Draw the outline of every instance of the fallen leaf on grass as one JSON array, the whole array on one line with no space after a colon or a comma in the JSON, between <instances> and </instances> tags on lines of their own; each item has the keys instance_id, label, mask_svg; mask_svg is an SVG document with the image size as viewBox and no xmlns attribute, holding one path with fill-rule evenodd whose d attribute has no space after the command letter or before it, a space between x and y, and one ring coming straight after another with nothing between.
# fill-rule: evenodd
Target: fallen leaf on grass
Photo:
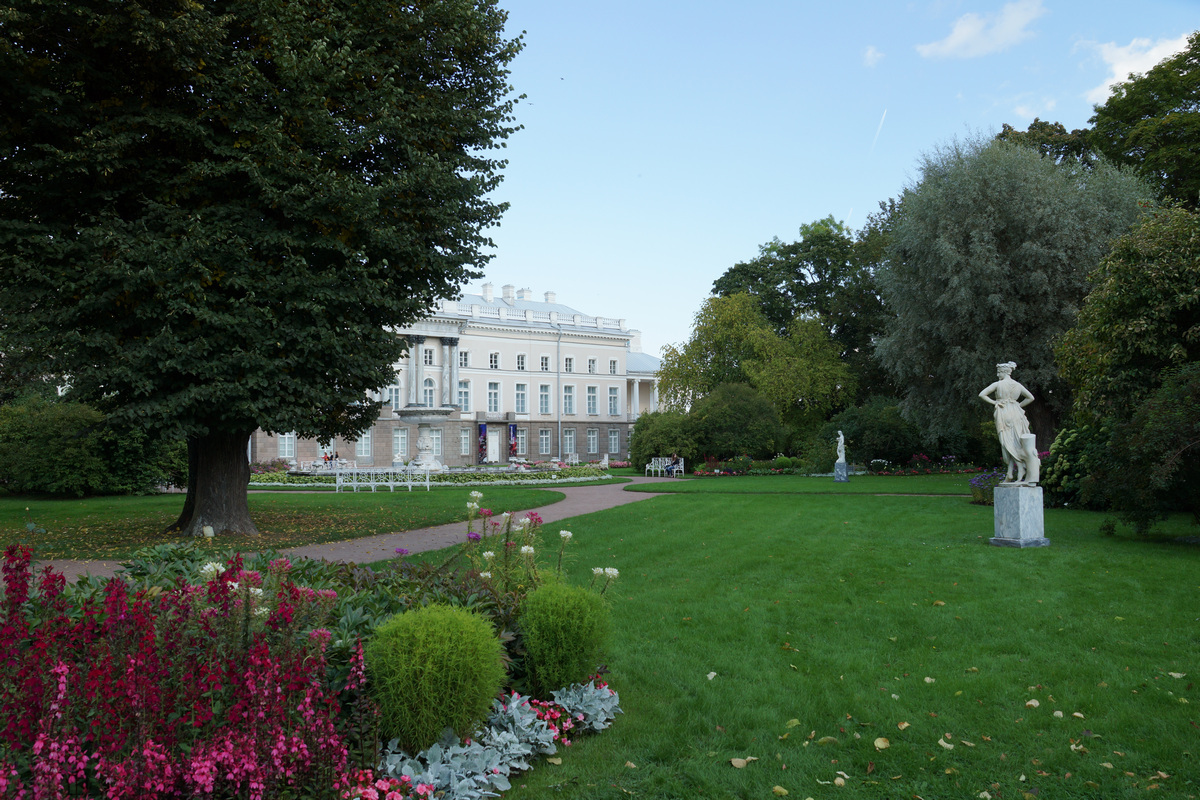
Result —
<instances>
[{"instance_id":1,"label":"fallen leaf on grass","mask_svg":"<svg viewBox=\"0 0 1200 800\"><path fill-rule=\"evenodd\" d=\"M936 679L928 676L924 678L924 682L928 684L930 684L934 683Z\"/></svg>"},{"instance_id":2,"label":"fallen leaf on grass","mask_svg":"<svg viewBox=\"0 0 1200 800\"><path fill-rule=\"evenodd\" d=\"M837 744L838 742L837 738L832 736L825 736L816 741L818 745L822 745Z\"/></svg>"},{"instance_id":3,"label":"fallen leaf on grass","mask_svg":"<svg viewBox=\"0 0 1200 800\"><path fill-rule=\"evenodd\" d=\"M711 681L712 680L717 676L717 672L711 672L707 674L707 678Z\"/></svg>"},{"instance_id":4,"label":"fallen leaf on grass","mask_svg":"<svg viewBox=\"0 0 1200 800\"><path fill-rule=\"evenodd\" d=\"M748 763L759 760L757 757L748 757L744 759L740 758L734 758L730 759L730 763L736 768L741 769L746 767Z\"/></svg>"},{"instance_id":5,"label":"fallen leaf on grass","mask_svg":"<svg viewBox=\"0 0 1200 800\"><path fill-rule=\"evenodd\" d=\"M559 757L548 757L544 760L551 764L558 765L562 765L562 759Z\"/></svg>"},{"instance_id":6,"label":"fallen leaf on grass","mask_svg":"<svg viewBox=\"0 0 1200 800\"><path fill-rule=\"evenodd\" d=\"M1079 712L1073 712L1072 716L1076 718L1083 719L1085 718L1084 714L1083 714Z\"/></svg>"},{"instance_id":7,"label":"fallen leaf on grass","mask_svg":"<svg viewBox=\"0 0 1200 800\"><path fill-rule=\"evenodd\" d=\"M890 747L890 743L888 739L884 737L879 737L874 740L874 745L877 750L882 750L886 749Z\"/></svg>"},{"instance_id":8,"label":"fallen leaf on grass","mask_svg":"<svg viewBox=\"0 0 1200 800\"><path fill-rule=\"evenodd\" d=\"M626 761L628 762L625 762L625 767L632 769L636 769L636 765L630 761Z\"/></svg>"},{"instance_id":9,"label":"fallen leaf on grass","mask_svg":"<svg viewBox=\"0 0 1200 800\"><path fill-rule=\"evenodd\" d=\"M948 742L943 739L939 739L938 744L942 747L947 750L951 750L955 747L952 743Z\"/></svg>"},{"instance_id":10,"label":"fallen leaf on grass","mask_svg":"<svg viewBox=\"0 0 1200 800\"><path fill-rule=\"evenodd\" d=\"M1100 766L1104 767L1108 769L1112 769L1114 768L1112 763L1108 762L1101 762Z\"/></svg>"},{"instance_id":11,"label":"fallen leaf on grass","mask_svg":"<svg viewBox=\"0 0 1200 800\"><path fill-rule=\"evenodd\" d=\"M780 796L788 796L788 791L784 788L778 785L775 785L772 790L775 795Z\"/></svg>"},{"instance_id":12,"label":"fallen leaf on grass","mask_svg":"<svg viewBox=\"0 0 1200 800\"><path fill-rule=\"evenodd\" d=\"M897 728L902 731L908 729L906 728L911 727L909 722L903 721L897 724Z\"/></svg>"},{"instance_id":13,"label":"fallen leaf on grass","mask_svg":"<svg viewBox=\"0 0 1200 800\"><path fill-rule=\"evenodd\" d=\"M1035 708L1039 707L1040 703L1037 699L1030 699L1024 704L1028 708Z\"/></svg>"},{"instance_id":14,"label":"fallen leaf on grass","mask_svg":"<svg viewBox=\"0 0 1200 800\"><path fill-rule=\"evenodd\" d=\"M845 779L839 776L834 781L834 785L841 787L845 787Z\"/></svg>"},{"instance_id":15,"label":"fallen leaf on grass","mask_svg":"<svg viewBox=\"0 0 1200 800\"><path fill-rule=\"evenodd\" d=\"M1167 674L1171 677L1177 679L1182 679L1187 673L1169 672Z\"/></svg>"},{"instance_id":16,"label":"fallen leaf on grass","mask_svg":"<svg viewBox=\"0 0 1200 800\"><path fill-rule=\"evenodd\" d=\"M965 669L965 672L972 673L978 673L979 669L976 667L970 667Z\"/></svg>"},{"instance_id":17,"label":"fallen leaf on grass","mask_svg":"<svg viewBox=\"0 0 1200 800\"><path fill-rule=\"evenodd\" d=\"M794 718L787 721L785 725L789 729L800 725L799 720Z\"/></svg>"}]
</instances>

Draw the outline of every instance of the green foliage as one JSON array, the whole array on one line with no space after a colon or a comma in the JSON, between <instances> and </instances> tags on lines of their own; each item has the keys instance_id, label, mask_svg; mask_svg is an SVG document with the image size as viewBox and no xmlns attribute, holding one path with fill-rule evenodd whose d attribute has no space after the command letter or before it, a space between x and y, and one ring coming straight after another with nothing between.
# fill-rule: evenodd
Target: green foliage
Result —
<instances>
[{"instance_id":1,"label":"green foliage","mask_svg":"<svg viewBox=\"0 0 1200 800\"><path fill-rule=\"evenodd\" d=\"M1151 190L1138 180L1102 163L1090 170L1075 162L1056 163L1032 149L1003 142L956 142L924 158L918 183L905 191L889 245L888 267L878 274L886 304L895 314L876 346L876 354L903 390L902 413L920 427L925 440L974 427L980 414L977 393L994 380L996 363L1011 360L1018 364L1017 378L1038 398L1026 410L1035 431L1047 442L1070 395L1053 359L1052 342L1072 325L1086 291L1086 275L1107 251L1111 241L1128 230L1137 219Z\"/></svg>"},{"instance_id":2,"label":"green foliage","mask_svg":"<svg viewBox=\"0 0 1200 800\"><path fill-rule=\"evenodd\" d=\"M84 404L46 399L38 395L31 395L0 407L0 486L14 493L41 493L78 496L102 494L150 493L159 485L173 482L182 443L154 442L142 430L118 431L109 426L103 414Z\"/></svg>"},{"instance_id":3,"label":"green foliage","mask_svg":"<svg viewBox=\"0 0 1200 800\"><path fill-rule=\"evenodd\" d=\"M597 672L611 628L610 613L607 605L600 595L586 588L553 582L544 584L526 596L519 619L527 654L526 667L530 675L533 694L538 697L549 697L552 691L577 683L583 683Z\"/></svg>"},{"instance_id":4,"label":"green foliage","mask_svg":"<svg viewBox=\"0 0 1200 800\"><path fill-rule=\"evenodd\" d=\"M1097 155L1088 141L1089 131L1085 129L1076 129L1068 132L1062 124L1057 122L1051 123L1035 118L1025 131L1020 131L1007 124L1003 125L1002 132L995 137L998 141L1003 141L1037 150L1041 155L1059 163L1074 161L1091 167L1097 162Z\"/></svg>"},{"instance_id":5,"label":"green foliage","mask_svg":"<svg viewBox=\"0 0 1200 800\"><path fill-rule=\"evenodd\" d=\"M1092 288L1080 312L1076 326L1065 334L1056 352L1063 372L1075 391L1075 411L1085 419L1127 419L1138 402L1158 387L1164 370L1200 360L1200 213L1175 208L1156 210L1115 244L1091 276Z\"/></svg>"},{"instance_id":6,"label":"green foliage","mask_svg":"<svg viewBox=\"0 0 1200 800\"><path fill-rule=\"evenodd\" d=\"M793 466L793 461L790 457L781 455L777 457L771 462L771 466L777 469L791 469Z\"/></svg>"},{"instance_id":7,"label":"green foliage","mask_svg":"<svg viewBox=\"0 0 1200 800\"><path fill-rule=\"evenodd\" d=\"M882 459L894 464L902 463L921 448L920 430L900 414L899 401L893 398L875 397L862 405L839 412L822 428L822 439L829 440L836 437L836 431L841 430L845 437L848 457L857 463L866 463L873 460Z\"/></svg>"},{"instance_id":8,"label":"green foliage","mask_svg":"<svg viewBox=\"0 0 1200 800\"><path fill-rule=\"evenodd\" d=\"M431 605L395 616L379 627L365 649L370 692L380 707L380 728L384 739L398 738L404 751L414 754L438 741L447 726L461 738L472 734L476 725L486 717L492 700L502 686L504 671L500 659L501 646L487 619L463 609Z\"/></svg>"},{"instance_id":9,"label":"green foliage","mask_svg":"<svg viewBox=\"0 0 1200 800\"><path fill-rule=\"evenodd\" d=\"M1093 481L1092 475L1104 462L1108 455L1108 445L1112 432L1097 423L1083 423L1060 430L1049 450L1049 457L1042 461L1040 485L1044 488L1048 503L1099 510L1106 506L1107 500Z\"/></svg>"},{"instance_id":10,"label":"green foliage","mask_svg":"<svg viewBox=\"0 0 1200 800\"><path fill-rule=\"evenodd\" d=\"M1200 208L1200 30L1191 34L1185 50L1166 59L1142 75L1132 75L1128 81L1116 85L1107 101L1095 109L1095 115L1089 120L1094 126L1088 137L1093 147L1114 162L1132 167L1156 188L1160 197L1177 199L1193 210Z\"/></svg>"},{"instance_id":11,"label":"green foliage","mask_svg":"<svg viewBox=\"0 0 1200 800\"><path fill-rule=\"evenodd\" d=\"M723 384L696 404L688 418L688 425L698 450L704 455L723 459L746 454L754 458L763 458L779 451L784 435L776 408L760 394L746 384Z\"/></svg>"},{"instance_id":12,"label":"green foliage","mask_svg":"<svg viewBox=\"0 0 1200 800\"><path fill-rule=\"evenodd\" d=\"M685 460L685 465L690 464L699 456L699 451L692 436L687 415L678 411L665 410L641 414L635 422L630 444L630 458L635 469L642 469L655 457L665 457L675 453Z\"/></svg>"}]
</instances>

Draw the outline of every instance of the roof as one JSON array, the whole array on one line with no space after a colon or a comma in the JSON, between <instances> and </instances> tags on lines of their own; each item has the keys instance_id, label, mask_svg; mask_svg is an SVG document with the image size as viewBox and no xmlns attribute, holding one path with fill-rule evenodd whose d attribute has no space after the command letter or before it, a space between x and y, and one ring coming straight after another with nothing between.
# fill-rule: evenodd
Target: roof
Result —
<instances>
[{"instance_id":1,"label":"roof","mask_svg":"<svg viewBox=\"0 0 1200 800\"><path fill-rule=\"evenodd\" d=\"M659 369L661 365L661 359L647 353L630 351L626 357L626 372L652 373L656 373Z\"/></svg>"}]
</instances>

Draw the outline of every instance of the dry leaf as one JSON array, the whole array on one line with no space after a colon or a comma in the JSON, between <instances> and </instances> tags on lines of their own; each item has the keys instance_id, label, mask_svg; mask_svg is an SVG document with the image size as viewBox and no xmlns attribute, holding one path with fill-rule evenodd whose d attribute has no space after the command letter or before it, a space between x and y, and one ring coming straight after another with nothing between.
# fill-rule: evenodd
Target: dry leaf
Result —
<instances>
[{"instance_id":1,"label":"dry leaf","mask_svg":"<svg viewBox=\"0 0 1200 800\"><path fill-rule=\"evenodd\" d=\"M798 726L800 723L798 719L790 719L785 725L785 727L790 728Z\"/></svg>"},{"instance_id":2,"label":"dry leaf","mask_svg":"<svg viewBox=\"0 0 1200 800\"><path fill-rule=\"evenodd\" d=\"M976 667L969 667L971 668L966 668L965 672L972 673L978 673L979 671L980 670Z\"/></svg>"},{"instance_id":3,"label":"dry leaf","mask_svg":"<svg viewBox=\"0 0 1200 800\"><path fill-rule=\"evenodd\" d=\"M1182 679L1187 673L1169 672L1167 674L1171 677L1177 679Z\"/></svg>"},{"instance_id":4,"label":"dry leaf","mask_svg":"<svg viewBox=\"0 0 1200 800\"><path fill-rule=\"evenodd\" d=\"M822 745L836 744L838 741L836 737L830 736L825 736L817 740L817 744Z\"/></svg>"},{"instance_id":5,"label":"dry leaf","mask_svg":"<svg viewBox=\"0 0 1200 800\"><path fill-rule=\"evenodd\" d=\"M636 765L630 761L626 761L628 762L625 762L625 767L632 769L636 769Z\"/></svg>"},{"instance_id":6,"label":"dry leaf","mask_svg":"<svg viewBox=\"0 0 1200 800\"><path fill-rule=\"evenodd\" d=\"M784 788L778 785L775 785L772 790L775 795L780 796L788 796L788 791Z\"/></svg>"},{"instance_id":7,"label":"dry leaf","mask_svg":"<svg viewBox=\"0 0 1200 800\"><path fill-rule=\"evenodd\" d=\"M888 739L884 737L879 737L874 740L874 745L877 750L882 750L886 749L890 747L890 743Z\"/></svg>"},{"instance_id":8,"label":"dry leaf","mask_svg":"<svg viewBox=\"0 0 1200 800\"><path fill-rule=\"evenodd\" d=\"M839 787L845 787L845 779L839 776L834 779L834 784Z\"/></svg>"},{"instance_id":9,"label":"dry leaf","mask_svg":"<svg viewBox=\"0 0 1200 800\"><path fill-rule=\"evenodd\" d=\"M953 744L944 740L945 739L939 739L938 744L948 751L954 748Z\"/></svg>"},{"instance_id":10,"label":"dry leaf","mask_svg":"<svg viewBox=\"0 0 1200 800\"><path fill-rule=\"evenodd\" d=\"M558 765L562 765L562 759L559 757L548 757L544 760L551 764Z\"/></svg>"},{"instance_id":11,"label":"dry leaf","mask_svg":"<svg viewBox=\"0 0 1200 800\"><path fill-rule=\"evenodd\" d=\"M907 721L903 721L897 724L897 728L902 731L910 727L910 723L906 722Z\"/></svg>"},{"instance_id":12,"label":"dry leaf","mask_svg":"<svg viewBox=\"0 0 1200 800\"><path fill-rule=\"evenodd\" d=\"M748 757L744 759L740 758L734 758L729 761L736 768L741 769L746 767L748 763L759 760L757 757Z\"/></svg>"},{"instance_id":13,"label":"dry leaf","mask_svg":"<svg viewBox=\"0 0 1200 800\"><path fill-rule=\"evenodd\" d=\"M928 676L924 678L924 682L928 684L931 684L935 682L935 679Z\"/></svg>"},{"instance_id":14,"label":"dry leaf","mask_svg":"<svg viewBox=\"0 0 1200 800\"><path fill-rule=\"evenodd\" d=\"M933 602L933 606L945 606L945 602L940 600L937 600Z\"/></svg>"},{"instance_id":15,"label":"dry leaf","mask_svg":"<svg viewBox=\"0 0 1200 800\"><path fill-rule=\"evenodd\" d=\"M1064 714L1061 710L1056 710L1053 712L1053 716L1057 718L1063 718Z\"/></svg>"},{"instance_id":16,"label":"dry leaf","mask_svg":"<svg viewBox=\"0 0 1200 800\"><path fill-rule=\"evenodd\" d=\"M1109 762L1101 762L1101 766L1106 768L1109 769L1113 769L1113 765Z\"/></svg>"},{"instance_id":17,"label":"dry leaf","mask_svg":"<svg viewBox=\"0 0 1200 800\"><path fill-rule=\"evenodd\" d=\"M712 680L717 676L717 672L711 672L707 674L707 678L711 681Z\"/></svg>"},{"instance_id":18,"label":"dry leaf","mask_svg":"<svg viewBox=\"0 0 1200 800\"><path fill-rule=\"evenodd\" d=\"M1072 716L1076 718L1083 719L1085 718L1084 714L1083 714L1079 712L1073 712Z\"/></svg>"},{"instance_id":19,"label":"dry leaf","mask_svg":"<svg viewBox=\"0 0 1200 800\"><path fill-rule=\"evenodd\" d=\"M1035 708L1039 707L1040 703L1037 699L1030 699L1024 704L1028 708Z\"/></svg>"},{"instance_id":20,"label":"dry leaf","mask_svg":"<svg viewBox=\"0 0 1200 800\"><path fill-rule=\"evenodd\" d=\"M961 743L966 746L971 747L975 747L975 744L966 740L960 740Z\"/></svg>"}]
</instances>

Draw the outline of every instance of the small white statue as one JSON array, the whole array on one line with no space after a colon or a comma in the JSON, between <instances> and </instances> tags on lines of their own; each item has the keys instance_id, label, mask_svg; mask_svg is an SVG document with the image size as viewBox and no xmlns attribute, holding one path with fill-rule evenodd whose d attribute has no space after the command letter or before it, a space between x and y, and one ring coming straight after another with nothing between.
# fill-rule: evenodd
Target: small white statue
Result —
<instances>
[{"instance_id":1,"label":"small white statue","mask_svg":"<svg viewBox=\"0 0 1200 800\"><path fill-rule=\"evenodd\" d=\"M1006 482L1014 482L1036 484L1040 477L1040 461L1037 455L1035 437L1030 431L1024 408L1035 399L1027 388L1010 377L1016 362L997 363L997 380L980 392L979 397L994 406L994 419L1006 468Z\"/></svg>"},{"instance_id":2,"label":"small white statue","mask_svg":"<svg viewBox=\"0 0 1200 800\"><path fill-rule=\"evenodd\" d=\"M837 463L846 463L845 452L845 445L843 432L839 429L837 440Z\"/></svg>"}]
</instances>

